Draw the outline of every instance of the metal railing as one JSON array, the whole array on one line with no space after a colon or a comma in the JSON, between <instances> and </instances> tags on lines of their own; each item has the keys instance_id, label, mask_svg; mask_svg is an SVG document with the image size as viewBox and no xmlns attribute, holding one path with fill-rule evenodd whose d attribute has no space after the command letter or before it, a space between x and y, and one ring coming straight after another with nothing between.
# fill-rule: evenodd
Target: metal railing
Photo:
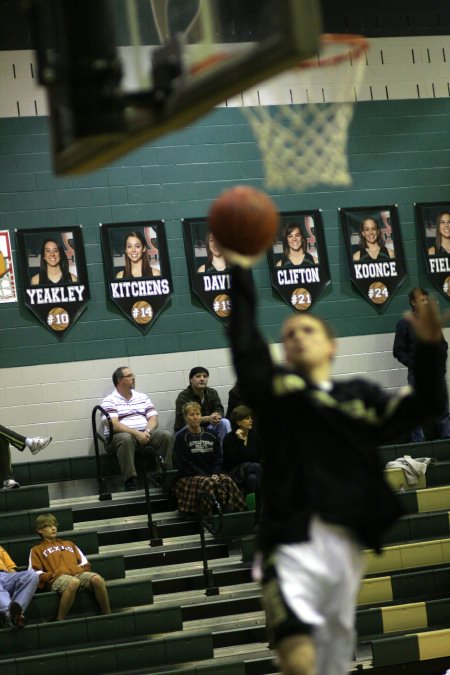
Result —
<instances>
[{"instance_id":1,"label":"metal railing","mask_svg":"<svg viewBox=\"0 0 450 675\"><path fill-rule=\"evenodd\" d=\"M100 446L104 448L112 439L114 432L112 421L108 413L99 404L93 408L91 419L96 461L96 466L98 489L98 497L100 501L112 500L112 495L107 486L107 480L102 469ZM143 480L147 519L150 537L149 546L157 546L162 545L163 539L158 535L157 526L153 519L148 473L147 472L147 452L136 453L136 458L140 467ZM158 460L161 468L160 480L161 484L164 482L167 470L165 462L161 456L154 452L154 457ZM98 418L98 413L100 416L100 421ZM103 434L101 430L103 427Z\"/></svg>"}]
</instances>

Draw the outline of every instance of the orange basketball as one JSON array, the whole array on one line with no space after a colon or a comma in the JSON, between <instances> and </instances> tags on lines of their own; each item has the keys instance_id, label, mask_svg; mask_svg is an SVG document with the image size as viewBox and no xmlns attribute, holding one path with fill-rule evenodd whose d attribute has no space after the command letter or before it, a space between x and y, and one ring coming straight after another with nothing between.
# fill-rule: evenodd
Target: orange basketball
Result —
<instances>
[{"instance_id":1,"label":"orange basketball","mask_svg":"<svg viewBox=\"0 0 450 675\"><path fill-rule=\"evenodd\" d=\"M237 186L223 192L213 203L209 212L209 229L223 247L230 250L243 255L258 255L268 248L273 244L278 228L279 215L276 206L270 197L261 191L249 186Z\"/></svg>"}]
</instances>

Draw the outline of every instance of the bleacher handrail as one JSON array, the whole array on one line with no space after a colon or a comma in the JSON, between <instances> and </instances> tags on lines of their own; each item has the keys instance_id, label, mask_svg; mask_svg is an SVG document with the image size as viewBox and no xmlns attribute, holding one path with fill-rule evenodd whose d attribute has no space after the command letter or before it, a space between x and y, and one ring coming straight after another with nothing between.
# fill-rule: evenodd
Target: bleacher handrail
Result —
<instances>
[{"instance_id":1,"label":"bleacher handrail","mask_svg":"<svg viewBox=\"0 0 450 675\"><path fill-rule=\"evenodd\" d=\"M99 500L104 501L111 500L112 498L111 492L107 490L105 477L102 474L100 458L99 440L105 446L108 441L113 437L113 426L111 418L107 411L99 405L95 405L92 411L91 419L95 453ZM107 424L109 433L107 439L105 433L100 433L97 420L97 413L100 413L102 417L101 421L102 425Z\"/></svg>"}]
</instances>

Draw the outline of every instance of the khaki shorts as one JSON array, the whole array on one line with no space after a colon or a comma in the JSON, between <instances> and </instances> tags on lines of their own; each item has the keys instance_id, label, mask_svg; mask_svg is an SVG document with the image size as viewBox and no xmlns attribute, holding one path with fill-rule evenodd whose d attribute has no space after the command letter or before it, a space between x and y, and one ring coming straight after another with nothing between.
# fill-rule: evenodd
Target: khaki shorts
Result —
<instances>
[{"instance_id":1,"label":"khaki shorts","mask_svg":"<svg viewBox=\"0 0 450 675\"><path fill-rule=\"evenodd\" d=\"M68 585L73 578L77 578L80 583L80 588L87 589L91 589L91 581L92 577L98 575L94 572L87 571L76 575L72 575L64 574L60 576L55 580L51 586L51 590L56 592L61 593L65 590Z\"/></svg>"}]
</instances>

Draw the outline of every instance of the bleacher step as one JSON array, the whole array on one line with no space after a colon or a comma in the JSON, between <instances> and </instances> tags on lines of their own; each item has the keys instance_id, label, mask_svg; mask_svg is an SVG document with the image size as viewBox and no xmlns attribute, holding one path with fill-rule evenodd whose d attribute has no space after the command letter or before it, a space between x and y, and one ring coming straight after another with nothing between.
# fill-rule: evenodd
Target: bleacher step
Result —
<instances>
[{"instance_id":1,"label":"bleacher step","mask_svg":"<svg viewBox=\"0 0 450 675\"><path fill-rule=\"evenodd\" d=\"M114 518L127 518L131 516L146 515L146 505L141 493L134 499L119 497L113 501L98 502L85 500L81 503L72 505L73 511L74 522L78 523L93 520L110 520ZM157 491L151 493L151 507L154 514L168 511L168 500Z\"/></svg>"},{"instance_id":2,"label":"bleacher step","mask_svg":"<svg viewBox=\"0 0 450 675\"><path fill-rule=\"evenodd\" d=\"M42 485L23 486L19 489L8 490L6 489L0 489L0 512L18 511L24 509L44 509L49 507L50 501L48 487L47 485L41 484Z\"/></svg>"},{"instance_id":3,"label":"bleacher step","mask_svg":"<svg viewBox=\"0 0 450 675\"><path fill-rule=\"evenodd\" d=\"M137 580L115 579L106 582L112 611L124 608L131 608L143 605L149 605L153 603L153 593L151 580ZM55 592L49 591L47 592L38 592L35 596L27 611L27 617L29 621L51 621L56 615L59 602L59 595ZM98 606L92 593L82 592L78 593L71 611L70 617L81 615L88 615L97 614Z\"/></svg>"},{"instance_id":4,"label":"bleacher step","mask_svg":"<svg viewBox=\"0 0 450 675\"><path fill-rule=\"evenodd\" d=\"M54 650L43 655L22 656L1 661L2 675L34 675L45 672L61 675L72 675L76 673L94 673L98 675L127 672L130 664L142 669L194 660L210 659L213 655L212 637L210 633L200 633L188 635L182 634L168 635L162 638L139 639L131 641L117 641L111 644L66 650Z\"/></svg>"},{"instance_id":5,"label":"bleacher step","mask_svg":"<svg viewBox=\"0 0 450 675\"><path fill-rule=\"evenodd\" d=\"M125 564L127 570L145 567L153 567L168 564L182 564L189 562L197 561L201 559L202 553L199 546L187 546L185 547L159 547L151 548L138 552L131 552L124 554ZM227 544L209 544L206 548L206 555L208 560L215 558L225 558L229 553Z\"/></svg>"},{"instance_id":6,"label":"bleacher step","mask_svg":"<svg viewBox=\"0 0 450 675\"><path fill-rule=\"evenodd\" d=\"M107 616L87 616L71 618L63 622L52 621L27 626L21 631L0 630L0 649L3 656L22 655L27 651L29 655L38 654L41 649L55 648L69 650L85 648L94 643L99 647L103 645L111 645L111 641L115 641L123 639L129 640L150 635L160 636L164 633L179 633L182 629L181 611L176 608L157 608L151 607L122 613L113 613Z\"/></svg>"}]
</instances>

